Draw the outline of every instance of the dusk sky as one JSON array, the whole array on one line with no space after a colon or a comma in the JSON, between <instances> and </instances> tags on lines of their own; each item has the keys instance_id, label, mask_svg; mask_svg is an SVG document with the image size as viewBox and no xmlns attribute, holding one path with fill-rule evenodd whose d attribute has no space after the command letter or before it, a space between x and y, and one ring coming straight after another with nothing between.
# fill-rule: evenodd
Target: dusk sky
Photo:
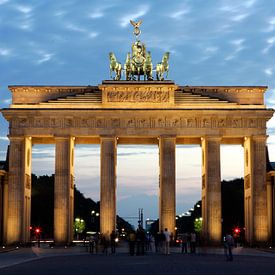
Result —
<instances>
[{"instance_id":1,"label":"dusk sky","mask_svg":"<svg viewBox=\"0 0 275 275\"><path fill-rule=\"evenodd\" d=\"M85 1L62 0L56 1L50 0L26 1L0 0L0 108L7 108L11 102L11 94L8 90L8 85L97 85L109 77L109 52L113 51L119 61L123 63L134 39L132 26L128 20L143 20L140 39L146 44L147 50L151 51L153 63L160 62L164 52L170 51L170 66L169 79L180 85L245 85L256 85L269 86L265 96L267 108L275 108L275 0L206 0L158 1L95 0ZM158 148L154 146L121 146L118 149L117 180L117 202L118 214L122 216L137 216L138 208L144 208L145 218L158 218ZM179 214L191 208L201 195L201 151L199 146L177 146L176 156L177 164L177 213ZM99 146L76 145L75 174L77 187L87 196L95 200L99 200L99 154L100 150ZM243 150L241 146L221 146L222 179L232 179L243 175ZM33 146L33 172L40 175L54 173L54 146ZM5 159L7 145L8 123L0 116L0 160ZM268 144L270 159L275 162L275 117L268 122Z\"/></svg>"}]
</instances>

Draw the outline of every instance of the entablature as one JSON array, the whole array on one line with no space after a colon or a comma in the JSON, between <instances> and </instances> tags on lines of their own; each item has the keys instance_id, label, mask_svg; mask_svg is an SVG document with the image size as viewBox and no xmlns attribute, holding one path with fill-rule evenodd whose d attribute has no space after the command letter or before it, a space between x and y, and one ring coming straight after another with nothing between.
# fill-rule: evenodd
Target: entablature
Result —
<instances>
[{"instance_id":1,"label":"entablature","mask_svg":"<svg viewBox=\"0 0 275 275\"><path fill-rule=\"evenodd\" d=\"M12 94L12 101L11 108L23 108L36 109L50 108L54 109L65 108L71 109L78 108L102 109L109 108L130 108L134 109L137 108L144 109L148 108L165 109L175 108L182 109L198 108L205 109L217 108L222 109L231 108L235 109L244 108L265 108L264 103L264 93L268 87L264 86L181 86L177 85L172 81L103 81L101 85L95 86L8 86Z\"/></svg>"}]
</instances>

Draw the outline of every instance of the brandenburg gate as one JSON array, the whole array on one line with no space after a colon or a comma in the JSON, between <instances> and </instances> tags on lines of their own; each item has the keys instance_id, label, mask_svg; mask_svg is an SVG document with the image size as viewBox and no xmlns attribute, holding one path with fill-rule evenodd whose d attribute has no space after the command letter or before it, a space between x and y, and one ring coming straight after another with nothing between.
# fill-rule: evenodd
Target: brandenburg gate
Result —
<instances>
[{"instance_id":1,"label":"brandenburg gate","mask_svg":"<svg viewBox=\"0 0 275 275\"><path fill-rule=\"evenodd\" d=\"M99 86L70 87L66 86L9 86L12 93L12 103L9 108L3 109L2 113L9 123L10 152L9 156L8 213L6 235L6 243L28 242L30 238L29 230L30 222L31 187L31 157L33 144L56 144L55 168L54 211L54 238L56 242L65 243L72 241L73 236L74 144L101 144L100 225L101 233L111 232L116 227L116 154L117 144L159 144L160 181L159 186L159 207L160 229L168 228L173 233L175 225L175 144L200 144L202 151L202 194L203 236L211 242L221 242L221 188L220 165L220 144L242 144L244 148L245 182L245 216L246 240L250 243L266 242L270 239L272 230L267 205L266 164L266 122L272 117L273 111L264 106L264 93L267 87L211 87L179 86L170 81L139 81L120 81L105 81Z\"/></svg>"},{"instance_id":2,"label":"brandenburg gate","mask_svg":"<svg viewBox=\"0 0 275 275\"><path fill-rule=\"evenodd\" d=\"M197 144L201 145L202 165L202 197L203 239L209 243L220 243L222 236L220 151L221 144L241 144L244 149L244 194L246 240L250 245L266 243L271 239L272 231L271 209L267 207L268 190L266 179L266 123L272 116L274 111L264 106L264 93L268 87L260 86L179 86L172 81L162 80L169 54L165 55L161 64L165 68L157 67L157 80L152 80L152 70L147 72L150 64L149 51L146 55L144 46L139 40L132 45L132 58L129 53L124 67L127 80L120 80L122 67L118 67L114 55L110 54L110 69L117 71L115 80L104 81L99 86L9 86L12 96L12 103L9 108L2 109L2 114L9 123L9 138L10 142L9 159L8 210L4 231L6 243L20 242L25 243L30 241L31 178L32 144L55 144L54 230L54 239L56 243L70 243L73 239L74 166L74 144L100 144L101 150L100 183L100 230L102 234L110 234L116 227L116 161L118 144L157 144L159 148L159 229L167 228L173 233L175 229L175 152L176 144ZM134 80L137 75L147 76L146 80ZM146 66L138 69L139 64L143 60Z\"/></svg>"}]
</instances>

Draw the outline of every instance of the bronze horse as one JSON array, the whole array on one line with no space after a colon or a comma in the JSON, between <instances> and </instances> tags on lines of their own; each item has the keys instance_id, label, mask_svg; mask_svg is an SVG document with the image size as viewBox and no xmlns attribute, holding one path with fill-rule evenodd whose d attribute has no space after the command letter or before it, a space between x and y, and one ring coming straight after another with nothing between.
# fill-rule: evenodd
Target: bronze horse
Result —
<instances>
[{"instance_id":1,"label":"bronze horse","mask_svg":"<svg viewBox=\"0 0 275 275\"><path fill-rule=\"evenodd\" d=\"M164 74L166 71L166 78L168 77L169 67L168 61L169 59L169 52L166 52L163 57L162 60L162 62L157 64L156 69L156 76L157 80L162 80L160 81L164 80Z\"/></svg>"},{"instance_id":2,"label":"bronze horse","mask_svg":"<svg viewBox=\"0 0 275 275\"><path fill-rule=\"evenodd\" d=\"M121 79L121 75L122 67L121 63L117 61L115 56L113 52L111 52L109 53L110 65L110 77L114 79L112 80L119 80ZM112 73L113 72L115 72L115 76L113 78Z\"/></svg>"}]
</instances>

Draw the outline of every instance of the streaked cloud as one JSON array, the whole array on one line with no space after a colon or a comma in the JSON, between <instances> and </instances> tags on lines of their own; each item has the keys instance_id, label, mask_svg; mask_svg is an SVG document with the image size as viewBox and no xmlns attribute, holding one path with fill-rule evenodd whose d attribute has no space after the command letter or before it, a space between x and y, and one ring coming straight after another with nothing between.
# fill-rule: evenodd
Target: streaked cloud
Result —
<instances>
[{"instance_id":1,"label":"streaked cloud","mask_svg":"<svg viewBox=\"0 0 275 275\"><path fill-rule=\"evenodd\" d=\"M75 24L71 23L68 23L64 26L69 30L75 31L77 32L81 32L83 33L87 31L86 29Z\"/></svg>"},{"instance_id":2,"label":"streaked cloud","mask_svg":"<svg viewBox=\"0 0 275 275\"><path fill-rule=\"evenodd\" d=\"M275 45L275 36L273 37L271 37L266 40L266 45L267 43L266 47L262 50L262 53L267 54L271 48Z\"/></svg>"},{"instance_id":3,"label":"streaked cloud","mask_svg":"<svg viewBox=\"0 0 275 275\"><path fill-rule=\"evenodd\" d=\"M266 68L264 71L265 74L269 76L273 75L273 71L272 68Z\"/></svg>"},{"instance_id":4,"label":"streaked cloud","mask_svg":"<svg viewBox=\"0 0 275 275\"><path fill-rule=\"evenodd\" d=\"M232 53L230 54L226 57L225 58L226 61L228 61L235 58L238 54L238 53L244 49L245 49L245 48L244 44L245 40L244 38L240 38L242 39L238 39L232 40L229 42L233 47L234 48Z\"/></svg>"},{"instance_id":5,"label":"streaked cloud","mask_svg":"<svg viewBox=\"0 0 275 275\"><path fill-rule=\"evenodd\" d=\"M89 18L96 19L100 18L104 16L104 12L100 9L97 9L95 10L89 14Z\"/></svg>"},{"instance_id":6,"label":"streaked cloud","mask_svg":"<svg viewBox=\"0 0 275 275\"><path fill-rule=\"evenodd\" d=\"M136 11L132 13L126 13L128 14L123 16L119 19L119 23L122 28L128 27L130 20L134 20L133 21L141 19L141 17L145 16L149 11L150 10L150 6L147 4L143 4L145 5L140 5L134 9L136 10Z\"/></svg>"},{"instance_id":7,"label":"streaked cloud","mask_svg":"<svg viewBox=\"0 0 275 275\"><path fill-rule=\"evenodd\" d=\"M14 8L20 12L26 15L30 13L33 9L31 6L23 5L14 5Z\"/></svg>"},{"instance_id":8,"label":"streaked cloud","mask_svg":"<svg viewBox=\"0 0 275 275\"><path fill-rule=\"evenodd\" d=\"M169 13L168 11L168 16L173 19L177 20L181 19L186 15L190 13L191 9L189 5L186 4L182 5L181 3L181 6L177 7L178 8L169 14Z\"/></svg>"},{"instance_id":9,"label":"streaked cloud","mask_svg":"<svg viewBox=\"0 0 275 275\"><path fill-rule=\"evenodd\" d=\"M4 136L0 136L0 140L9 141L8 137Z\"/></svg>"},{"instance_id":10,"label":"streaked cloud","mask_svg":"<svg viewBox=\"0 0 275 275\"><path fill-rule=\"evenodd\" d=\"M53 53L41 53L39 58L36 62L37 64L41 64L49 61L52 60L52 59L54 55Z\"/></svg>"},{"instance_id":11,"label":"streaked cloud","mask_svg":"<svg viewBox=\"0 0 275 275\"><path fill-rule=\"evenodd\" d=\"M268 25L266 29L264 29L264 32L273 32L271 31L275 30L275 17L272 17L267 20L267 25Z\"/></svg>"}]
</instances>

